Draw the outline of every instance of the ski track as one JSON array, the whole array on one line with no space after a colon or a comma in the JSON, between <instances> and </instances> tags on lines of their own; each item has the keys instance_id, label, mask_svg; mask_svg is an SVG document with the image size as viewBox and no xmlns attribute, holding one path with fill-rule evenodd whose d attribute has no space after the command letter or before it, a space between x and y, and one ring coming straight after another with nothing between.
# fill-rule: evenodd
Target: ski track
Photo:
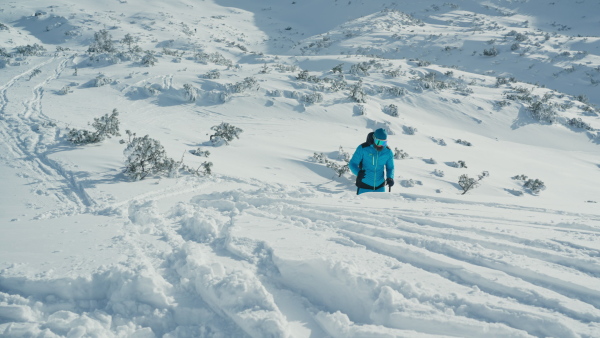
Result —
<instances>
[{"instance_id":1,"label":"ski track","mask_svg":"<svg viewBox=\"0 0 600 338\"><path fill-rule=\"evenodd\" d=\"M67 64L74 56L60 58L55 56L14 77L0 88L0 112L2 117L0 132L11 150L11 155L16 159L21 158L27 161L19 161L27 167L22 169L32 174L30 176L35 177L40 191L52 191L56 199L66 206L64 211L68 214L82 211L96 203L86 192L81 183L77 181L72 172L66 169L59 163L49 158L47 147L54 145L58 142L59 131L52 120L43 114L42 101L44 94L44 87L60 76ZM28 100L22 102L23 110L16 114L7 112L9 102L10 91L21 81L26 84L37 79L40 75L30 77L26 82L22 80L36 69L46 69L58 60L58 65L51 70L52 74L32 88L32 97Z\"/></svg>"},{"instance_id":2,"label":"ski track","mask_svg":"<svg viewBox=\"0 0 600 338\"><path fill-rule=\"evenodd\" d=\"M265 194L222 193L195 197L190 204L202 210L213 210L202 217L215 220L221 218L219 235L212 241L181 232L167 236L178 240L172 243L174 250L196 246L220 256L229 237L229 229L236 226L236 216L247 214L268 219L280 219L314 225L316 229L333 229L342 236L376 254L393 259L442 278L448 283L471 288L476 285L477 292L484 293L485 297L503 299L497 307L477 303L477 299L442 299L446 307L454 309L469 320L500 323L536 336L560 335L565 336L578 336L571 326L575 324L583 327L600 321L600 306L598 290L554 276L521 268L516 258L514 265L506 265L500 260L494 261L495 254L501 257L511 256L560 271L556 265L561 264L565 270L585 270L589 284L597 282L598 265L593 262L594 252L586 258L587 250L580 250L577 258L562 255L560 251L552 252L553 247L527 248L528 239L513 235L507 235L490 231L476 231L475 224L489 220L468 218L473 227L458 227L421 219L401 216L397 213L385 217L366 211L349 212L350 216L339 218L331 215L327 206L306 205L285 195L280 198L269 197ZM247 263L253 264L254 278L260 280L262 276L277 274L278 268L271 255L268 243L258 243L253 255L247 256L232 251L228 257L238 261L239 269L248 269ZM235 312L222 307L211 291L197 286L196 290L215 312L234 322L251 337L265 328L249 327ZM422 304L431 304L441 301L427 294L418 295L406 293L405 298L414 298ZM295 294L306 301L306 294L282 281L276 285L268 285ZM468 243L474 239L479 245L467 248L474 251L464 251L464 240ZM478 334L464 324L463 333L469 335ZM181 277L188 276L189 271L175 269ZM524 226L528 224L515 224L508 220L502 220L507 224ZM323 304L313 304L313 308L322 310ZM188 262L193 254L178 259ZM483 236L496 236L484 241ZM530 318L525 325L524 317ZM363 290L358 293L375 291Z\"/></svg>"}]
</instances>

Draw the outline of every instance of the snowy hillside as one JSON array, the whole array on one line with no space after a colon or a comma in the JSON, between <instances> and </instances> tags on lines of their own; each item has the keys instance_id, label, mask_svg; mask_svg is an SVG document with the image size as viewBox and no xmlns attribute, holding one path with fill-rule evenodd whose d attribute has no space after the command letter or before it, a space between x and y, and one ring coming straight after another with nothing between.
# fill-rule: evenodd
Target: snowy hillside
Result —
<instances>
[{"instance_id":1,"label":"snowy hillside","mask_svg":"<svg viewBox=\"0 0 600 338\"><path fill-rule=\"evenodd\" d=\"M43 1L8 1L0 9L0 337L600 337L600 61L600 2L596 0L316 1L175 0ZM390 192L356 195L355 176L344 170L346 162L369 131L385 127L395 156L395 183ZM160 152L156 173L134 161L135 145L148 144ZM461 187L460 176L478 183L472 190ZM230 126L233 135L218 135L219 126Z\"/></svg>"}]
</instances>

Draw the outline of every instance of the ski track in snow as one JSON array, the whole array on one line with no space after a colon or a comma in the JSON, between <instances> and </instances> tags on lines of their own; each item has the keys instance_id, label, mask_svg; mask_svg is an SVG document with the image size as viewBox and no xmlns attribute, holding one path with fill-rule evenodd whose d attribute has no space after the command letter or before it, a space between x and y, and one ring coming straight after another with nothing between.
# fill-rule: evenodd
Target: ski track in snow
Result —
<instances>
[{"instance_id":1,"label":"ski track in snow","mask_svg":"<svg viewBox=\"0 0 600 338\"><path fill-rule=\"evenodd\" d=\"M1 122L3 127L0 132L11 150L12 160L21 159L26 159L26 161L18 161L26 166L23 170L36 179L36 185L39 186L38 191L52 191L57 200L67 205L66 209L73 211L82 210L95 204L74 176L59 163L48 157L48 145L58 145L59 132L52 120L43 114L41 104L45 86L59 77L72 57L54 57L12 78L7 84L0 88L0 111L2 118ZM27 86L40 77L44 76L48 71L52 74L33 87L31 99L22 102L23 110L19 113L9 112L10 93L20 81ZM42 74L35 76L31 76L32 72L37 69L43 69ZM30 74L30 78L27 82L23 78ZM53 68L49 68L56 63L59 64Z\"/></svg>"},{"instance_id":2,"label":"ski track in snow","mask_svg":"<svg viewBox=\"0 0 600 338\"><path fill-rule=\"evenodd\" d=\"M145 199L113 206L128 209L122 213L130 221L123 239L131 249L128 269L113 268L88 281L62 281L79 285L80 289L91 289L95 279L104 279L118 285L117 271L127 276L130 268L140 275L127 296L120 290L105 290L105 297L115 301L111 306L85 309L87 313L111 308L119 314L127 300L158 309L162 314L140 316L139 324L148 323L155 333L168 332L200 313L231 328L231 335L257 337L288 335L289 317L277 303L276 294L286 293L314 312L307 314L327 331L328 313L346 314L355 326L384 325L401 336L412 330L433 335L479 336L488 332L496 336L593 336L600 320L597 251L578 246L563 238L561 244L553 240L537 241L535 246L524 245L532 241L523 236L490 230L490 219L453 213L444 224L419 217L418 204L407 203L382 215L376 210L357 210L348 205L333 206L304 202L319 196L308 192L295 192L257 187L255 191L234 191L199 195L163 214L158 212L156 195L147 195ZM296 243L294 238L257 240L247 227L254 225L269 233L277 230L275 224L296 229L317 241ZM289 247L302 250L319 252L325 250L330 254L317 256L299 266L284 248ZM538 225L507 218L495 220L502 227L525 228ZM370 259L374 271L360 271L352 268L352 259ZM0 281L4 289L29 289L16 286L18 281L5 278ZM333 207L349 209L345 216L334 216L330 211ZM339 248L355 252L351 258L338 255ZM416 313L403 305L406 301L422 310ZM589 235L588 231L573 229L571 235ZM153 235L157 240L152 245L141 236ZM562 230L548 230L555 233L548 238L560 238ZM449 332L438 332L439 323L449 327ZM351 295L357 298L353 301L334 301ZM430 285L415 283L416 279L430 281ZM310 276L310 271L318 271L325 276ZM161 196L168 199L178 192ZM487 230L476 229L485 225Z\"/></svg>"}]
</instances>

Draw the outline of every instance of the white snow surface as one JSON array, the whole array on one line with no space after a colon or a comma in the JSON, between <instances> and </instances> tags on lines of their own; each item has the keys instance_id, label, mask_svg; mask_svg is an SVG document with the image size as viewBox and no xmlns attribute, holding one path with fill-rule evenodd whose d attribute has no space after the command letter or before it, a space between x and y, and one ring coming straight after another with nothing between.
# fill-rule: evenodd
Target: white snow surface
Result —
<instances>
[{"instance_id":1,"label":"white snow surface","mask_svg":"<svg viewBox=\"0 0 600 338\"><path fill-rule=\"evenodd\" d=\"M427 0L423 1L343 0L250 1L238 0L78 0L20 0L0 3L0 337L600 337L600 21L600 0ZM408 155L395 160L395 184L389 192L357 195L351 173L340 176L313 156L316 152L338 166L364 141L368 132L381 126L389 131L389 147ZM124 176L127 130L159 140L169 156L195 169L207 160L213 163L211 175L150 176L135 182ZM94 144L74 145L65 139L69 128L90 129L91 121L118 110L121 135ZM212 127L225 122L244 130L228 144L211 144ZM96 32L107 30L117 51L111 53L89 53ZM480 180L477 187L464 193L458 183L462 174ZM360 83L367 97L364 103L353 102L349 87ZM543 181L545 189L534 193L517 175ZM130 54L121 40L129 33L141 50ZM232 89L246 78L257 82L245 91ZM146 50L157 59L151 67L140 63ZM33 56L19 52L27 45L44 47ZM551 114L548 120L535 119L534 109ZM192 150L210 151L209 157L193 156ZM397 106L398 117L389 113L390 104ZM205 75L216 70L221 77L211 79ZM192 88L193 101L183 87ZM464 160L466 169L453 166Z\"/></svg>"}]
</instances>

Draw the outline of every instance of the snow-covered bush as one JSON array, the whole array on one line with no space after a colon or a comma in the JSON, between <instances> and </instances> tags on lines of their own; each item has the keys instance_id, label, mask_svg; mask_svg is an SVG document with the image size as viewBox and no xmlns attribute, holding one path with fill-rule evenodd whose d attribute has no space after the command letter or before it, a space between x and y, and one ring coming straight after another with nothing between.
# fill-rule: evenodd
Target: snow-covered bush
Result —
<instances>
[{"instance_id":1,"label":"snow-covered bush","mask_svg":"<svg viewBox=\"0 0 600 338\"><path fill-rule=\"evenodd\" d=\"M483 54L485 56L489 56L494 57L498 55L499 54L498 50L494 47L493 47L489 49L484 49Z\"/></svg>"},{"instance_id":2,"label":"snow-covered bush","mask_svg":"<svg viewBox=\"0 0 600 338\"><path fill-rule=\"evenodd\" d=\"M301 101L306 103L311 104L319 103L323 101L323 96L322 94L317 92L313 92L313 93L303 95L301 99Z\"/></svg>"},{"instance_id":3,"label":"snow-covered bush","mask_svg":"<svg viewBox=\"0 0 600 338\"><path fill-rule=\"evenodd\" d=\"M93 82L95 87L99 87L103 86L107 84L111 84L113 81L112 79L108 77L103 74L99 74L94 80L94 82Z\"/></svg>"},{"instance_id":4,"label":"snow-covered bush","mask_svg":"<svg viewBox=\"0 0 600 338\"><path fill-rule=\"evenodd\" d=\"M465 161L459 160L460 161L452 162L449 165L456 168L467 168L466 163Z\"/></svg>"},{"instance_id":5,"label":"snow-covered bush","mask_svg":"<svg viewBox=\"0 0 600 338\"><path fill-rule=\"evenodd\" d=\"M219 79L221 74L220 73L218 70L212 70L203 75L204 78L209 79Z\"/></svg>"},{"instance_id":6,"label":"snow-covered bush","mask_svg":"<svg viewBox=\"0 0 600 338\"><path fill-rule=\"evenodd\" d=\"M415 134L418 130L417 128L410 126L403 126L403 130L405 134L410 135L415 135Z\"/></svg>"},{"instance_id":7,"label":"snow-covered bush","mask_svg":"<svg viewBox=\"0 0 600 338\"><path fill-rule=\"evenodd\" d=\"M198 148L194 150L189 151L193 154L200 157L208 157L210 156L210 152L207 150L205 151L201 149L203 148Z\"/></svg>"},{"instance_id":8,"label":"snow-covered bush","mask_svg":"<svg viewBox=\"0 0 600 338\"><path fill-rule=\"evenodd\" d=\"M455 142L459 144L461 144L467 146L471 146L473 145L469 142L465 140L459 139L458 138Z\"/></svg>"},{"instance_id":9,"label":"snow-covered bush","mask_svg":"<svg viewBox=\"0 0 600 338\"><path fill-rule=\"evenodd\" d=\"M41 74L42 71L38 68L36 68L30 73L29 78L29 80L35 76Z\"/></svg>"},{"instance_id":10,"label":"snow-covered bush","mask_svg":"<svg viewBox=\"0 0 600 338\"><path fill-rule=\"evenodd\" d=\"M343 72L343 66L344 64L342 63L332 68L332 73L337 73L342 74Z\"/></svg>"},{"instance_id":11,"label":"snow-covered bush","mask_svg":"<svg viewBox=\"0 0 600 338\"><path fill-rule=\"evenodd\" d=\"M479 185L479 181L474 178L470 178L467 174L464 174L459 177L459 181L458 183L460 187L461 187L463 191L463 195L467 193L468 191L473 189L477 186Z\"/></svg>"},{"instance_id":12,"label":"snow-covered bush","mask_svg":"<svg viewBox=\"0 0 600 338\"><path fill-rule=\"evenodd\" d=\"M354 111L359 115L366 115L366 107L362 104L356 104L354 107Z\"/></svg>"},{"instance_id":13,"label":"snow-covered bush","mask_svg":"<svg viewBox=\"0 0 600 338\"><path fill-rule=\"evenodd\" d=\"M348 86L347 82L342 78L340 79L336 79L332 81L331 81L329 90L333 92L336 92L341 90L345 90Z\"/></svg>"},{"instance_id":14,"label":"snow-covered bush","mask_svg":"<svg viewBox=\"0 0 600 338\"><path fill-rule=\"evenodd\" d=\"M395 104L390 104L386 106L384 106L383 111L385 113L394 117L399 117L398 108Z\"/></svg>"},{"instance_id":15,"label":"snow-covered bush","mask_svg":"<svg viewBox=\"0 0 600 338\"><path fill-rule=\"evenodd\" d=\"M350 71L351 74L361 76L368 76L370 75L368 71L371 67L371 65L367 62L360 62L360 63L352 65Z\"/></svg>"},{"instance_id":16,"label":"snow-covered bush","mask_svg":"<svg viewBox=\"0 0 600 338\"><path fill-rule=\"evenodd\" d=\"M124 152L126 159L125 161L126 167L123 174L133 180L141 180L149 175L164 174L171 176L175 174L181 167L181 163L167 157L165 149L158 140L150 138L148 134L143 137L137 137L133 134L127 131L128 135L133 135L133 137L129 142Z\"/></svg>"},{"instance_id":17,"label":"snow-covered bush","mask_svg":"<svg viewBox=\"0 0 600 338\"><path fill-rule=\"evenodd\" d=\"M468 175L464 174L459 177L459 183L458 181L459 186L463 189L463 195L467 193L468 191L473 189L479 185L480 181L487 177L489 177L489 172L485 171L482 172L482 173L478 175L478 179L468 177Z\"/></svg>"},{"instance_id":18,"label":"snow-covered bush","mask_svg":"<svg viewBox=\"0 0 600 338\"><path fill-rule=\"evenodd\" d=\"M340 146L338 152L338 160L344 161L347 163L350 161L351 157L351 155L347 152L344 150L342 146Z\"/></svg>"},{"instance_id":19,"label":"snow-covered bush","mask_svg":"<svg viewBox=\"0 0 600 338\"><path fill-rule=\"evenodd\" d=\"M147 50L142 58L140 62L142 65L147 67L154 66L158 61L156 57L154 55L152 51L148 50Z\"/></svg>"},{"instance_id":20,"label":"snow-covered bush","mask_svg":"<svg viewBox=\"0 0 600 338\"><path fill-rule=\"evenodd\" d=\"M21 55L24 56L38 56L43 55L41 54L47 50L42 46L36 43L32 44L34 45L18 46L16 48L16 53Z\"/></svg>"},{"instance_id":21,"label":"snow-covered bush","mask_svg":"<svg viewBox=\"0 0 600 338\"><path fill-rule=\"evenodd\" d=\"M533 118L541 122L553 123L557 121L558 115L551 105L548 104L541 101L536 101L526 107L530 112Z\"/></svg>"},{"instance_id":22,"label":"snow-covered bush","mask_svg":"<svg viewBox=\"0 0 600 338\"><path fill-rule=\"evenodd\" d=\"M65 86L60 90L57 92L61 95L65 95L69 93L72 93L73 92L70 86Z\"/></svg>"},{"instance_id":23,"label":"snow-covered bush","mask_svg":"<svg viewBox=\"0 0 600 338\"><path fill-rule=\"evenodd\" d=\"M127 33L124 37L120 42L123 44L127 45L127 48L128 52L133 53L138 53L142 51L141 47L139 47L136 43L138 39L133 37L131 34Z\"/></svg>"},{"instance_id":24,"label":"snow-covered bush","mask_svg":"<svg viewBox=\"0 0 600 338\"><path fill-rule=\"evenodd\" d=\"M437 169L436 168L433 172L434 175L438 177L444 177L445 174L444 171Z\"/></svg>"},{"instance_id":25,"label":"snow-covered bush","mask_svg":"<svg viewBox=\"0 0 600 338\"><path fill-rule=\"evenodd\" d=\"M350 86L350 98L354 101L360 103L366 103L366 98L367 96L362 87L362 80L359 80L358 82L353 85Z\"/></svg>"},{"instance_id":26,"label":"snow-covered bush","mask_svg":"<svg viewBox=\"0 0 600 338\"><path fill-rule=\"evenodd\" d=\"M395 148L394 151L394 159L404 159L409 157L409 154L401 149Z\"/></svg>"},{"instance_id":27,"label":"snow-covered bush","mask_svg":"<svg viewBox=\"0 0 600 338\"><path fill-rule=\"evenodd\" d=\"M230 67L234 66L232 61L227 59L221 54L217 52L211 54L200 52L201 53L197 53L194 57L196 61L200 63L207 64L211 62L215 64Z\"/></svg>"},{"instance_id":28,"label":"snow-covered bush","mask_svg":"<svg viewBox=\"0 0 600 338\"><path fill-rule=\"evenodd\" d=\"M210 135L210 140L215 144L222 140L228 145L234 138L239 139L239 134L243 132L243 130L228 123L224 122L218 125L211 127L215 134Z\"/></svg>"},{"instance_id":29,"label":"snow-covered bush","mask_svg":"<svg viewBox=\"0 0 600 338\"><path fill-rule=\"evenodd\" d=\"M524 188L528 189L534 194L539 194L541 191L546 189L544 182L538 179L527 179L524 184Z\"/></svg>"},{"instance_id":30,"label":"snow-covered bush","mask_svg":"<svg viewBox=\"0 0 600 338\"><path fill-rule=\"evenodd\" d=\"M94 34L94 42L89 46L88 51L90 53L114 53L116 50L112 41L112 37L107 30L103 29Z\"/></svg>"},{"instance_id":31,"label":"snow-covered bush","mask_svg":"<svg viewBox=\"0 0 600 338\"><path fill-rule=\"evenodd\" d=\"M349 168L347 163L343 164L339 164L335 162L331 161L326 161L326 165L329 169L330 168L340 177L346 173L349 172Z\"/></svg>"},{"instance_id":32,"label":"snow-covered bush","mask_svg":"<svg viewBox=\"0 0 600 338\"><path fill-rule=\"evenodd\" d=\"M316 83L320 83L322 81L318 77L314 75L310 75L308 71L306 70L301 70L297 76L296 79L299 80Z\"/></svg>"},{"instance_id":33,"label":"snow-covered bush","mask_svg":"<svg viewBox=\"0 0 600 338\"><path fill-rule=\"evenodd\" d=\"M245 91L252 90L258 90L260 87L255 77L246 77L245 79L241 81L234 84L227 84L226 87L228 92L233 93L241 93Z\"/></svg>"},{"instance_id":34,"label":"snow-covered bush","mask_svg":"<svg viewBox=\"0 0 600 338\"><path fill-rule=\"evenodd\" d=\"M570 126L587 130L593 130L593 129L590 125L585 122L580 118L572 118L567 121L567 124Z\"/></svg>"},{"instance_id":35,"label":"snow-covered bush","mask_svg":"<svg viewBox=\"0 0 600 338\"><path fill-rule=\"evenodd\" d=\"M198 96L198 89L197 89L193 86L190 84L185 84L183 85L184 95L185 99L190 102L194 102L197 100Z\"/></svg>"},{"instance_id":36,"label":"snow-covered bush","mask_svg":"<svg viewBox=\"0 0 600 338\"><path fill-rule=\"evenodd\" d=\"M119 129L119 125L120 123L118 118L119 112L114 108L113 111L110 115L106 114L99 118L94 118L94 122L90 125L96 130L93 131L73 129L69 129L67 135L67 140L75 144L84 144L97 143L113 136L120 136Z\"/></svg>"},{"instance_id":37,"label":"snow-covered bush","mask_svg":"<svg viewBox=\"0 0 600 338\"><path fill-rule=\"evenodd\" d=\"M325 163L326 159L325 155L322 153L316 153L316 151L313 155L312 160L317 163Z\"/></svg>"}]
</instances>

